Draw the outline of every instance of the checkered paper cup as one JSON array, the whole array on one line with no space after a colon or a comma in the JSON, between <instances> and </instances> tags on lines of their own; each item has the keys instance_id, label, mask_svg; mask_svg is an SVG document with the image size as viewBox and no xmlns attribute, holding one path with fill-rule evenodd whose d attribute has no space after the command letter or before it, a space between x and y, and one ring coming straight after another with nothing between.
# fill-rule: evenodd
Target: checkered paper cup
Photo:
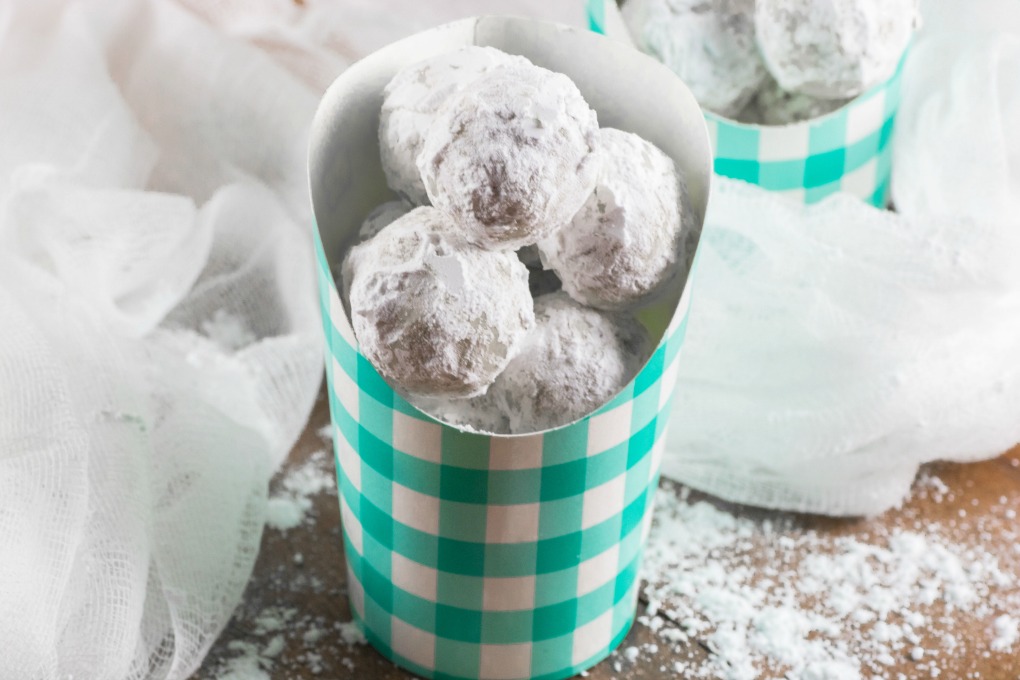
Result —
<instances>
[{"instance_id":1,"label":"checkered paper cup","mask_svg":"<svg viewBox=\"0 0 1020 680\"><path fill-rule=\"evenodd\" d=\"M891 172L893 127L900 100L900 86L903 64L901 60L899 67L889 80L867 91L836 111L822 117L785 126L764 126L740 123L710 112L704 112L714 152L714 170L717 174L746 181L806 203L815 203L836 192L850 193L876 206L884 207L888 201ZM614 0L585 0L590 29L626 43L633 44Z\"/></svg>"},{"instance_id":2,"label":"checkered paper cup","mask_svg":"<svg viewBox=\"0 0 1020 680\"><path fill-rule=\"evenodd\" d=\"M631 384L595 414L561 428L527 436L490 436L458 430L418 411L385 382L360 352L332 274L364 217L377 203L392 198L380 167L376 130L384 85L401 67L467 44L491 45L572 77L603 123L641 134L676 159L686 175L699 230L707 204L711 157L707 130L693 97L673 74L652 59L588 31L520 19L485 17L460 21L407 38L360 61L342 74L325 95L311 129L309 174L314 212L322 318L328 349L326 364L352 610L370 642L384 655L417 674L431 678L536 679L566 678L606 657L628 632L635 610L641 549L648 529L661 452L687 319L688 297L684 284L643 320L662 337L653 356Z\"/></svg>"}]
</instances>

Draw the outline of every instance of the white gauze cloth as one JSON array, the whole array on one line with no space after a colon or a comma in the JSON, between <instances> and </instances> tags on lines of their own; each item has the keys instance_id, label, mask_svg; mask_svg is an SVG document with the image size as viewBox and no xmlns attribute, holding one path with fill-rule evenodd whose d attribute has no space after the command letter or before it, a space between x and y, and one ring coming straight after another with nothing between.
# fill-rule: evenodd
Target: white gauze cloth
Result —
<instances>
[{"instance_id":1,"label":"white gauze cloth","mask_svg":"<svg viewBox=\"0 0 1020 680\"><path fill-rule=\"evenodd\" d=\"M0 680L86 678L184 680L194 672L240 600L256 556L265 516L267 482L305 424L321 380L322 359L305 170L308 128L321 92L348 64L375 48L437 22L485 11L534 11L541 2L453 0L429 4L390 0L309 1L304 9L290 1L27 0L0 3L0 641ZM565 3L544 13L558 19L584 18L582 8Z\"/></svg>"},{"instance_id":2,"label":"white gauze cloth","mask_svg":"<svg viewBox=\"0 0 1020 680\"><path fill-rule=\"evenodd\" d=\"M9 680L72 678L186 678L194 671L239 601L256 556L263 523L267 481L302 429L321 383L322 360L304 173L307 130L318 96L257 49L222 36L187 11L168 2L31 3L0 3L0 648L0 679Z\"/></svg>"},{"instance_id":3,"label":"white gauze cloth","mask_svg":"<svg viewBox=\"0 0 1020 680\"><path fill-rule=\"evenodd\" d=\"M691 314L663 473L735 502L837 515L877 514L904 499L920 464L937 459L965 461L995 456L1020 441L1020 132L1020 5L1008 21L1001 2L931 2L924 31L911 52L904 77L904 97L897 123L893 194L900 215L877 210L844 195L807 209L747 185L716 178L694 283Z\"/></svg>"}]
</instances>

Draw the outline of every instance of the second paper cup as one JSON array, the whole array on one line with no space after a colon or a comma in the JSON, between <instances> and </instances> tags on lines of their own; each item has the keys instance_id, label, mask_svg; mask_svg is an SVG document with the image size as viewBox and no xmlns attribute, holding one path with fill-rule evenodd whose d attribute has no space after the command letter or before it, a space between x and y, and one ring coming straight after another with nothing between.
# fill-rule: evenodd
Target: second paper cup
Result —
<instances>
[{"instance_id":1,"label":"second paper cup","mask_svg":"<svg viewBox=\"0 0 1020 680\"><path fill-rule=\"evenodd\" d=\"M746 181L805 203L815 203L836 192L850 193L878 207L884 207L888 201L892 162L892 138L894 123L900 100L900 83L904 60L891 78L855 98L839 109L821 117L781 126L767 126L741 123L708 111L704 112L715 156L714 170L717 174ZM633 43L614 0L584 0L590 29L629 44Z\"/></svg>"},{"instance_id":2,"label":"second paper cup","mask_svg":"<svg viewBox=\"0 0 1020 680\"><path fill-rule=\"evenodd\" d=\"M324 96L312 128L309 173L316 228L316 244L327 370L351 608L371 644L396 663L424 677L523 680L567 678L606 657L627 633L635 613L642 547L647 533L690 298L685 285L645 321L662 336L652 357L632 382L601 410L570 425L533 435L491 436L467 432L440 422L413 407L385 382L361 353L332 275L367 212L392 197L381 170L376 135L383 88L399 68L465 45L490 45L572 77L602 124L638 133L664 150L684 172L698 226L690 248L695 246L706 209L712 158L705 124L691 93L668 69L642 54L590 32L521 19L485 17L460 21L412 36L370 55L343 73Z\"/></svg>"}]
</instances>

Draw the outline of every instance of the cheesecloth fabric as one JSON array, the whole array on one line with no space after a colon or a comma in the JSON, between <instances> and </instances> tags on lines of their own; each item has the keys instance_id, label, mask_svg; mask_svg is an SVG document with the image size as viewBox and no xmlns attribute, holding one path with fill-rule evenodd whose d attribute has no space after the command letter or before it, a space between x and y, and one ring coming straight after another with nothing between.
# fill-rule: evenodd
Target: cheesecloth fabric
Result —
<instances>
[{"instance_id":1,"label":"cheesecloth fabric","mask_svg":"<svg viewBox=\"0 0 1020 680\"><path fill-rule=\"evenodd\" d=\"M0 646L0 678L15 680L61 678L185 678L193 671L238 602L254 562L263 525L267 480L301 431L317 394L322 366L304 176L306 133L318 97L262 52L224 37L180 7L163 2L56 3L0 4Z\"/></svg>"}]
</instances>

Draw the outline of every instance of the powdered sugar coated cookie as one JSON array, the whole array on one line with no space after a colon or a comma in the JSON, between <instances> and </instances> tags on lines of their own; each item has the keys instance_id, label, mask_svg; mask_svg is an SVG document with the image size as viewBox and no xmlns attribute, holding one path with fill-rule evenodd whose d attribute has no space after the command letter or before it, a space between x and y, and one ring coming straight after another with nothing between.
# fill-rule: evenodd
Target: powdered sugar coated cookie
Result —
<instances>
[{"instance_id":1,"label":"powdered sugar coated cookie","mask_svg":"<svg viewBox=\"0 0 1020 680\"><path fill-rule=\"evenodd\" d=\"M480 75L495 67L514 62L528 63L523 57L513 56L491 47L467 46L407 67L398 72L384 90L384 98L380 114L379 137L382 164L389 187L416 205L428 204L428 198L416 162L427 130L440 106L453 94L468 86Z\"/></svg>"},{"instance_id":2,"label":"powdered sugar coated cookie","mask_svg":"<svg viewBox=\"0 0 1020 680\"><path fill-rule=\"evenodd\" d=\"M564 293L560 292L535 299L536 328L528 337L521 350L490 388L490 393L509 420L510 431L515 434L545 430L570 423L590 413L605 403L629 383L647 360L652 344L645 328L631 315L603 312L582 306Z\"/></svg>"},{"instance_id":3,"label":"powdered sugar coated cookie","mask_svg":"<svg viewBox=\"0 0 1020 680\"><path fill-rule=\"evenodd\" d=\"M895 70L919 20L919 0L757 0L755 22L758 44L768 69L784 90L827 99L843 99L855 96L889 78Z\"/></svg>"},{"instance_id":4,"label":"powdered sugar coated cookie","mask_svg":"<svg viewBox=\"0 0 1020 680\"><path fill-rule=\"evenodd\" d=\"M513 252L487 252L465 242L447 216L430 207L419 207L395 221L371 239L352 248L343 266L343 280L349 303L352 323L361 351L384 378L406 393L424 396L467 397L483 393L516 354L535 322L526 269Z\"/></svg>"},{"instance_id":5,"label":"powdered sugar coated cookie","mask_svg":"<svg viewBox=\"0 0 1020 680\"><path fill-rule=\"evenodd\" d=\"M625 309L649 302L685 273L685 225L689 225L693 217L686 205L686 189L673 160L658 148L634 134L604 127L600 132L602 166L595 190L567 226L538 244L545 265L557 273L566 292L579 302L602 309Z\"/></svg>"},{"instance_id":6,"label":"powdered sugar coated cookie","mask_svg":"<svg viewBox=\"0 0 1020 680\"><path fill-rule=\"evenodd\" d=\"M755 41L754 28L754 0L628 0L622 7L623 17L639 48L660 60L680 76L703 107L724 116L733 117L749 102L767 75Z\"/></svg>"},{"instance_id":7,"label":"powdered sugar coated cookie","mask_svg":"<svg viewBox=\"0 0 1020 680\"><path fill-rule=\"evenodd\" d=\"M529 64L511 64L491 70L475 80L472 86L449 98L437 114L427 134L418 164L431 204L452 216L472 243L491 249L516 249L539 241L570 220L593 190L598 168L598 125L596 116L569 77Z\"/></svg>"}]
</instances>

